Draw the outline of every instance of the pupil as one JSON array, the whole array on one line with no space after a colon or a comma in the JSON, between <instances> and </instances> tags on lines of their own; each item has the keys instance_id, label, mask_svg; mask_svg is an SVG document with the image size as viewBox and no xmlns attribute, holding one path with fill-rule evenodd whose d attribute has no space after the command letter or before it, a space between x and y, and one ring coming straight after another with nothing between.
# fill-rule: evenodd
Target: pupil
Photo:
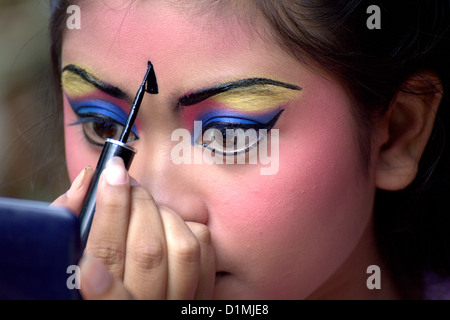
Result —
<instances>
[{"instance_id":1,"label":"pupil","mask_svg":"<svg viewBox=\"0 0 450 320\"><path fill-rule=\"evenodd\" d=\"M117 127L113 124L109 122L98 122L93 124L93 128L96 134L97 134L102 137L109 138L110 138L114 137L117 133Z\"/></svg>"}]
</instances>

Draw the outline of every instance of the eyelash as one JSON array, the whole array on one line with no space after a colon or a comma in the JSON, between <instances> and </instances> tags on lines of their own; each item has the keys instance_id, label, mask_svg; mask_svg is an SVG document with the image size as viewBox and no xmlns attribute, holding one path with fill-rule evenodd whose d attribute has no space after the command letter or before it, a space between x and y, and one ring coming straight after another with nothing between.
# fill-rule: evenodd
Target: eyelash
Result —
<instances>
[{"instance_id":1,"label":"eyelash","mask_svg":"<svg viewBox=\"0 0 450 320\"><path fill-rule=\"evenodd\" d=\"M106 138L118 140L122 131L123 125L119 122L109 117L99 113L84 113L86 114L77 113L79 120L70 125L82 125L84 135L88 141L92 144L99 146L103 146ZM136 133L132 132L127 142L131 142L140 139ZM101 130L105 131L114 130L109 133L100 133Z\"/></svg>"},{"instance_id":2,"label":"eyelash","mask_svg":"<svg viewBox=\"0 0 450 320\"><path fill-rule=\"evenodd\" d=\"M258 145L261 140L265 138L270 131L275 125L284 110L279 110L272 118L265 122L258 121L234 116L219 116L208 118L202 122L201 135L200 132L194 133L194 143L209 149L214 153L225 156L235 156L242 153L246 153ZM205 137L209 139L210 143L204 143ZM242 143L241 134L245 140L242 147ZM252 133L255 134L252 141ZM232 145L230 150L230 141ZM250 132L247 130L255 130ZM246 138L248 136L249 143ZM228 140L229 137L233 140Z\"/></svg>"}]
</instances>

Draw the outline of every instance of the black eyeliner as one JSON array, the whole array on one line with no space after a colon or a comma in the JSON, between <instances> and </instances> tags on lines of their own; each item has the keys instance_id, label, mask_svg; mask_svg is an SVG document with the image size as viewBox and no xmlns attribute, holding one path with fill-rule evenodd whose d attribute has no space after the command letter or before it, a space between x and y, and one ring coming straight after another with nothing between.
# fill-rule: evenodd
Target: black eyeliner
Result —
<instances>
[{"instance_id":1,"label":"black eyeliner","mask_svg":"<svg viewBox=\"0 0 450 320\"><path fill-rule=\"evenodd\" d=\"M145 92L152 94L157 94L158 92L156 77L153 66L149 60L147 67L147 71L135 97L132 107L119 140L110 139L106 139L103 149L96 167L96 169L90 185L79 217L80 221L80 231L81 247L83 251L87 242L95 210L96 202L97 189L100 176L105 168L108 161L112 158L117 156L123 159L126 169L128 170L134 157L136 150L130 146L126 144L144 96Z\"/></svg>"},{"instance_id":2,"label":"black eyeliner","mask_svg":"<svg viewBox=\"0 0 450 320\"><path fill-rule=\"evenodd\" d=\"M224 121L213 121L209 122L205 128L202 128L202 136L207 129L210 129L209 126L216 125L212 127L220 131L222 130L216 128L221 127L227 129L241 129L246 130L250 129L259 130L264 129L270 132L277 122L284 111L282 108L274 117L265 123L257 121L253 124L245 124L234 122L236 123ZM254 146L250 148L246 148L245 151L222 152L212 148L203 142L202 146L210 150L215 153L218 153L222 155L236 156L242 153L248 153ZM226 118L243 119L238 117L228 117Z\"/></svg>"}]
</instances>

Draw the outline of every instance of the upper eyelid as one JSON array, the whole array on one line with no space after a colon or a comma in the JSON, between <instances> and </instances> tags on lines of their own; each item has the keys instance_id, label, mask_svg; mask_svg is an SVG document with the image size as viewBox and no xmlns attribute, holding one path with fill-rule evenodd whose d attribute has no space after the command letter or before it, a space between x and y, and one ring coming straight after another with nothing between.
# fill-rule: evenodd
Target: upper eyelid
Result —
<instances>
[{"instance_id":1,"label":"upper eyelid","mask_svg":"<svg viewBox=\"0 0 450 320\"><path fill-rule=\"evenodd\" d=\"M103 118L105 118L113 120L123 125L126 121L126 118L121 115L116 113L113 111L105 109L100 107L97 107L91 108L95 110L93 110L80 111L81 108L81 110L84 108L82 107L76 111L75 111L79 116L94 117L97 115L99 116L103 116ZM102 112L102 110L106 111L110 111L108 112Z\"/></svg>"},{"instance_id":2,"label":"upper eyelid","mask_svg":"<svg viewBox=\"0 0 450 320\"><path fill-rule=\"evenodd\" d=\"M124 125L117 121L116 120L106 116L104 118L102 114L95 115L97 114L87 114L84 116L79 116L82 117L78 120L74 122L69 124L69 126L73 126L77 125L86 124L92 122L96 120L101 119L104 121L111 121L116 124L122 126ZM139 139L139 135L135 126L133 126L132 131L133 134Z\"/></svg>"},{"instance_id":3,"label":"upper eyelid","mask_svg":"<svg viewBox=\"0 0 450 320\"><path fill-rule=\"evenodd\" d=\"M249 122L259 123L263 123L258 120L245 117L236 116L226 115L217 115L207 118L204 119L207 121L211 121L215 119L236 119L237 121L244 122L248 121Z\"/></svg>"},{"instance_id":4,"label":"upper eyelid","mask_svg":"<svg viewBox=\"0 0 450 320\"><path fill-rule=\"evenodd\" d=\"M84 100L86 101L75 102L69 101L71 106L75 113L80 114L80 110L92 108L92 109L105 111L103 114L117 121L125 123L128 116L126 112L119 106L111 102L99 99ZM101 113L100 111L96 113Z\"/></svg>"},{"instance_id":5,"label":"upper eyelid","mask_svg":"<svg viewBox=\"0 0 450 320\"><path fill-rule=\"evenodd\" d=\"M128 115L120 106L118 106L111 102L103 100L97 99L93 99L84 101L74 103L69 100L71 107L75 113L79 116L83 116L83 113L79 110L85 108L91 108L96 111L89 110L84 113L85 116L88 117L94 118L94 114L102 115L105 118L109 119L123 126L126 123ZM139 134L136 124L134 124L132 130L135 135Z\"/></svg>"},{"instance_id":6,"label":"upper eyelid","mask_svg":"<svg viewBox=\"0 0 450 320\"><path fill-rule=\"evenodd\" d=\"M277 113L272 116L271 118L264 122L260 122L256 120L242 118L240 119L255 122L253 123L243 123L242 120L239 124L239 121L231 122L227 125L232 124L236 124L236 127L243 126L241 127L246 127L249 129L253 128L258 129L266 129L271 130L276 124L284 111L284 109L280 109ZM202 122L202 131L203 131L205 127L212 123L213 125L214 123L214 119L217 118L228 118L226 117L213 117L208 120L205 121L207 122ZM225 121L216 121L219 123Z\"/></svg>"},{"instance_id":7,"label":"upper eyelid","mask_svg":"<svg viewBox=\"0 0 450 320\"><path fill-rule=\"evenodd\" d=\"M261 114L251 115L253 114L244 113L233 111L225 111L223 112L219 111L203 112L205 113L196 116L197 120L205 121L209 121L215 118L225 118L246 120L263 124L267 123L273 120L273 118L280 114L284 111L284 107L277 107L272 110L268 112Z\"/></svg>"},{"instance_id":8,"label":"upper eyelid","mask_svg":"<svg viewBox=\"0 0 450 320\"><path fill-rule=\"evenodd\" d=\"M179 111L186 115L188 119L196 118L207 113L221 112L244 115L252 119L255 115L257 119L265 114L269 115L281 108L286 108L292 103L293 99L297 98L301 91L289 90L285 88L279 90L257 88L249 87L243 89L250 89L240 94L239 92L241 88L233 89L204 100L198 104L186 107L179 105Z\"/></svg>"}]
</instances>

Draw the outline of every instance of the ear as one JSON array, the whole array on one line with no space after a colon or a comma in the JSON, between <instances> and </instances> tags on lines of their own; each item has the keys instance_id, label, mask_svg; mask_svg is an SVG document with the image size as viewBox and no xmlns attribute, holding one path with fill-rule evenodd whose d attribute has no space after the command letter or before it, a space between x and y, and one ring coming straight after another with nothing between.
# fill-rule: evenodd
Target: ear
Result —
<instances>
[{"instance_id":1,"label":"ear","mask_svg":"<svg viewBox=\"0 0 450 320\"><path fill-rule=\"evenodd\" d=\"M431 72L424 71L413 75L407 80L391 101L388 112L384 115L378 126L378 137L384 137L377 149L378 155L375 165L375 183L377 188L392 191L404 189L415 179L418 169L419 162L433 129L435 118L442 96L442 84L438 76Z\"/></svg>"}]
</instances>

